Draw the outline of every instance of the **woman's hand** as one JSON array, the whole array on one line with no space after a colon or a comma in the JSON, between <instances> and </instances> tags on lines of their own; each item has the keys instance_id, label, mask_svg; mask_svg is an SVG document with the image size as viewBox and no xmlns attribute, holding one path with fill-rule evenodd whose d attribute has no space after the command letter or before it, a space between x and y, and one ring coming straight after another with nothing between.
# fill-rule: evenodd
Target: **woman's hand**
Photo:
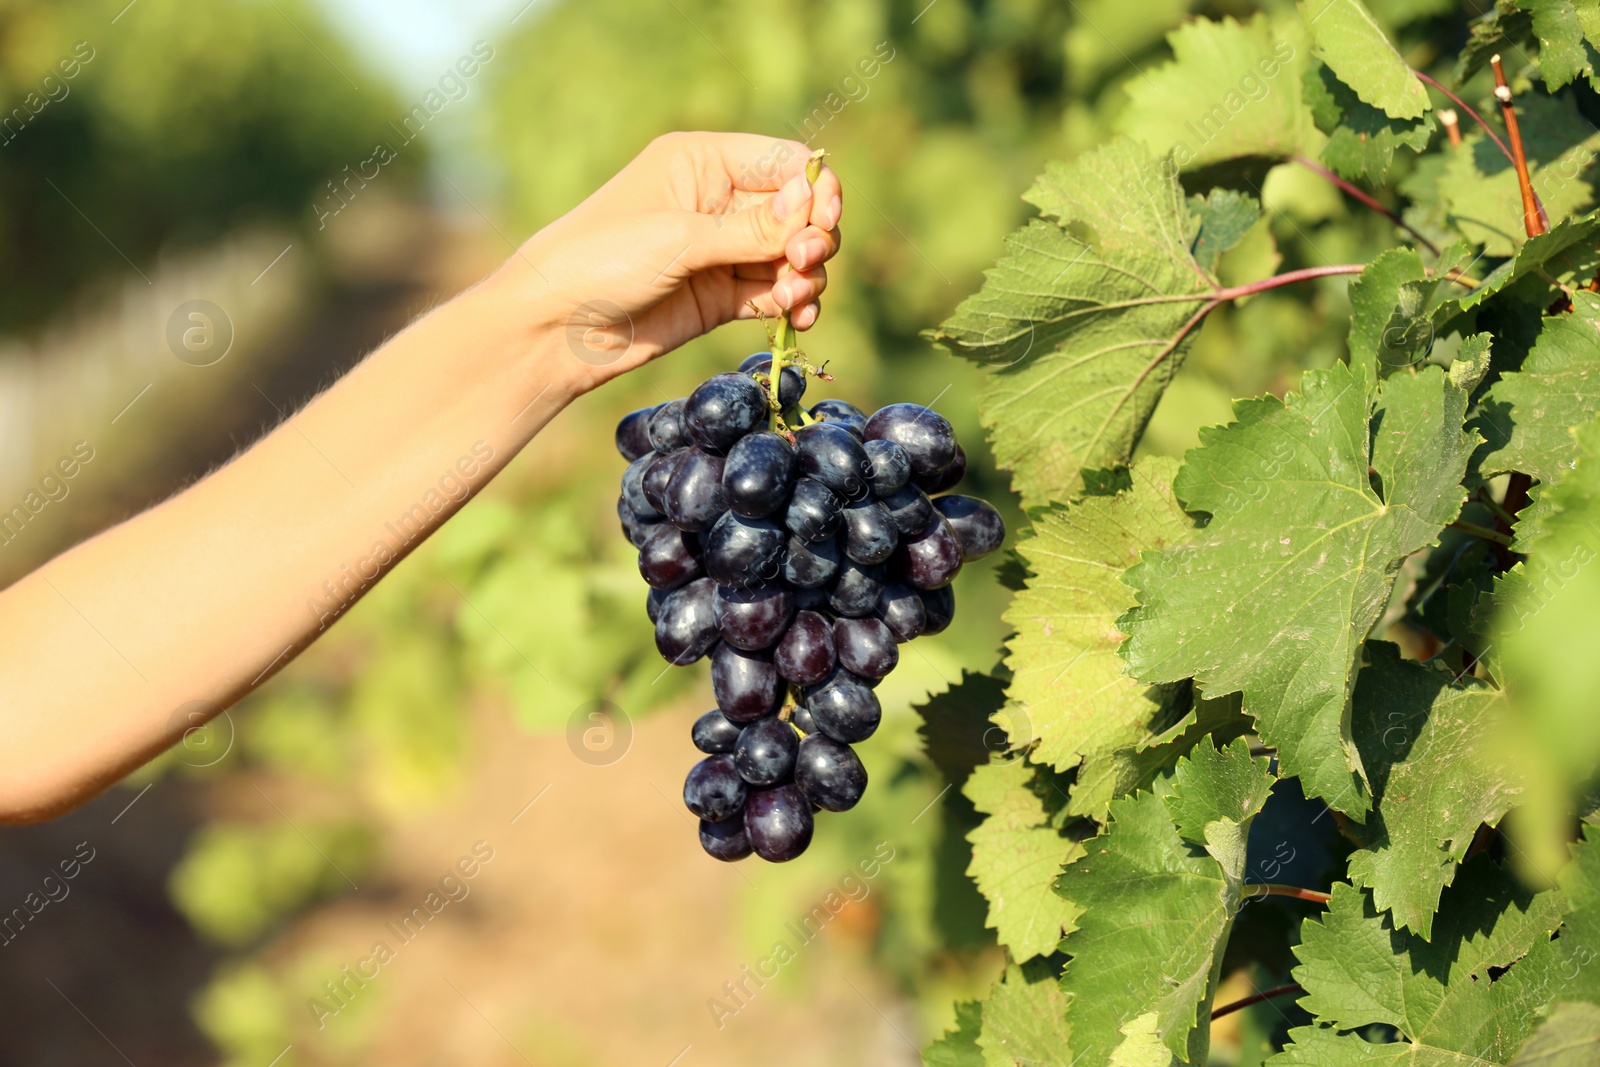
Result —
<instances>
[{"instance_id":1,"label":"woman's hand","mask_svg":"<svg viewBox=\"0 0 1600 1067\"><path fill-rule=\"evenodd\" d=\"M838 251L842 200L838 176L826 166L812 188L803 174L810 151L802 142L735 133L674 133L659 138L588 199L529 239L504 269L524 273L526 289L541 308L538 329L563 331L578 363L574 392L582 392L673 349L728 321L790 311L793 325L803 331L816 322L827 281L825 262Z\"/></svg>"}]
</instances>

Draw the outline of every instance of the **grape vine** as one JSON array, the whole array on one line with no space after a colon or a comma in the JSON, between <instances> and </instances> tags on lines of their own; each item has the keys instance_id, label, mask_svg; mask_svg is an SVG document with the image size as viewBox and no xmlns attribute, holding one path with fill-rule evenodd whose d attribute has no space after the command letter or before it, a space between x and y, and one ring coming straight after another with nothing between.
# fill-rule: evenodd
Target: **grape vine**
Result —
<instances>
[{"instance_id":1,"label":"grape vine","mask_svg":"<svg viewBox=\"0 0 1600 1067\"><path fill-rule=\"evenodd\" d=\"M1044 172L1025 196L1040 214L1012 236L982 287L927 337L990 368L980 416L1032 522L1013 548L1020 568L1005 661L989 676L970 676L925 708L927 751L979 811L969 865L1008 963L985 999L957 1006L956 1028L923 1052L929 1065L1201 1065L1213 1060L1213 1022L1237 1015L1259 1038L1248 1063L1588 1064L1600 1059L1600 808L1600 732L1564 657L1593 655L1600 585L1600 221L1586 173L1600 137L1584 116L1600 99L1600 16L1593 5L1504 0L1474 25L1453 72L1415 70L1361 0L1310 0L1293 16L1191 21L1170 34L1173 60L1133 84L1114 139ZM1180 463L1135 451L1202 327L1217 308L1287 286L1331 284L1350 275L1348 355L1276 393L1233 402L1231 422L1204 430ZM1362 264L1314 262L1276 273L1278 257L1231 255L1265 227L1261 174L1273 167L1326 183L1405 242ZM972 719L1004 728L1008 751L955 762ZM1222 118L1199 148L1184 108L1216 97ZM1467 101L1482 96L1504 135ZM1229 88L1272 83L1250 99ZM1457 110L1434 112L1433 92Z\"/></svg>"}]
</instances>

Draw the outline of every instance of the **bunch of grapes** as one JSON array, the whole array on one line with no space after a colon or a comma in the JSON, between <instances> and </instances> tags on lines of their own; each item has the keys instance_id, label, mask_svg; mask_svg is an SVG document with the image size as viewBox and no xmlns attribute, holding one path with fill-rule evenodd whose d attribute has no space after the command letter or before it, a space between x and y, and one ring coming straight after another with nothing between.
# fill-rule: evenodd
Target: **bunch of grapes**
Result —
<instances>
[{"instance_id":1,"label":"bunch of grapes","mask_svg":"<svg viewBox=\"0 0 1600 1067\"><path fill-rule=\"evenodd\" d=\"M615 444L628 462L617 511L625 534L637 548L659 652L675 666L710 656L715 707L693 726L692 741L707 756L688 772L683 799L699 823L700 844L711 856L732 862L752 853L775 863L801 855L812 838L815 811L848 811L866 791L867 773L851 746L873 735L882 713L873 689L899 662L898 644L946 629L955 611L950 583L964 563L998 550L1006 532L999 512L979 498L943 494L962 481L967 460L946 419L920 404L895 403L868 416L851 404L829 398L801 413L808 373L829 377L808 365L780 365L778 396L772 397L771 353L761 352L700 384L688 397L630 413L618 424Z\"/></svg>"}]
</instances>

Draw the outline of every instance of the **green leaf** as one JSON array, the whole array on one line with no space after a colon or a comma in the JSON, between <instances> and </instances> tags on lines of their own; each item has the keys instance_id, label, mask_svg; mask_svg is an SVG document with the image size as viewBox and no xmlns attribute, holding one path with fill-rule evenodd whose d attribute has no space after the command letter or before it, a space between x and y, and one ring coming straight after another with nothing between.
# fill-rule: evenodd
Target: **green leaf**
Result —
<instances>
[{"instance_id":1,"label":"green leaf","mask_svg":"<svg viewBox=\"0 0 1600 1067\"><path fill-rule=\"evenodd\" d=\"M1304 75L1304 94L1313 111L1318 128L1329 137L1320 157L1330 169L1346 179L1363 179L1373 185L1381 185L1386 178L1397 148L1401 145L1419 153L1428 148L1435 125L1432 115L1427 114L1418 119L1396 119L1365 103L1327 67L1319 65Z\"/></svg>"},{"instance_id":2,"label":"green leaf","mask_svg":"<svg viewBox=\"0 0 1600 1067\"><path fill-rule=\"evenodd\" d=\"M1522 854L1545 873L1560 862L1579 794L1600 768L1600 720L1593 711L1600 688L1600 630L1593 624L1600 607L1600 422L1592 421L1571 436L1575 465L1541 496L1542 522L1526 537L1528 558L1496 583L1493 640L1499 652L1499 668L1512 703L1490 741L1519 769L1529 786L1529 796L1518 820L1516 840Z\"/></svg>"},{"instance_id":3,"label":"green leaf","mask_svg":"<svg viewBox=\"0 0 1600 1067\"><path fill-rule=\"evenodd\" d=\"M1387 604L1400 561L1435 540L1440 529L1457 515L1464 496L1459 484L1476 438L1461 431L1467 393L1437 368L1389 378L1379 394L1367 370L1340 365L1306 373L1299 393L1236 402L1234 424L1201 432L1202 447L1189 453L1174 490L1188 509L1208 513L1212 520L1182 545L1147 554L1127 575L1141 602L1120 621L1131 675L1149 684L1191 677L1206 696L1243 691L1244 710L1259 723L1262 739L1278 748L1285 773L1301 777L1306 793L1356 816L1369 806L1363 764L1349 734L1349 708L1363 643Z\"/></svg>"},{"instance_id":4,"label":"green leaf","mask_svg":"<svg viewBox=\"0 0 1600 1067\"><path fill-rule=\"evenodd\" d=\"M982 1052L985 1067L1068 1067L1074 1062L1069 1047L1071 1028L1067 1020L1068 998L1059 988L1051 969L1041 964L1022 966L1011 964L1007 968L1002 980L994 986L983 1006L982 1029L975 1042Z\"/></svg>"},{"instance_id":5,"label":"green leaf","mask_svg":"<svg viewBox=\"0 0 1600 1067\"><path fill-rule=\"evenodd\" d=\"M1164 389L1181 362L1192 332L1187 329L1211 286L1190 252L1200 224L1190 211L1170 161L1158 161L1124 138L1080 157L1070 165L1052 164L1027 197L1062 225L1035 220L1006 240L1008 255L989 271L982 289L962 302L950 319L926 336L995 369L979 402L999 465L1013 472L1013 484L1028 507L1066 498L1081 469L1115 466L1128 458Z\"/></svg>"},{"instance_id":6,"label":"green leaf","mask_svg":"<svg viewBox=\"0 0 1600 1067\"><path fill-rule=\"evenodd\" d=\"M1189 201L1191 209L1200 220L1199 232L1193 247L1194 259L1207 270L1215 272L1220 255L1237 246L1261 216L1260 203L1253 197L1232 189L1215 188L1206 196L1194 195Z\"/></svg>"},{"instance_id":7,"label":"green leaf","mask_svg":"<svg viewBox=\"0 0 1600 1067\"><path fill-rule=\"evenodd\" d=\"M1523 472L1546 484L1553 483L1577 463L1578 447L1571 431L1592 422L1600 411L1600 294L1579 291L1574 295L1572 313L1545 318L1538 339L1520 370L1506 375L1492 386L1480 407L1477 423L1488 442L1478 464L1481 475L1488 476L1509 471Z\"/></svg>"},{"instance_id":8,"label":"green leaf","mask_svg":"<svg viewBox=\"0 0 1600 1067\"><path fill-rule=\"evenodd\" d=\"M1546 1022L1535 1031L1511 1062L1511 1067L1591 1067L1600 1060L1600 1005L1580 1002L1557 1004Z\"/></svg>"},{"instance_id":9,"label":"green leaf","mask_svg":"<svg viewBox=\"0 0 1600 1067\"><path fill-rule=\"evenodd\" d=\"M1394 925L1431 939L1434 914L1443 889L1450 884L1480 824L1496 825L1522 790L1503 770L1495 774L1483 741L1502 709L1503 695L1487 683L1468 677L1457 679L1442 664L1425 665L1401 659L1397 646L1384 642L1367 643L1369 662L1357 680L1352 731L1377 798L1376 815L1368 829L1369 847L1352 855L1349 866L1352 882L1372 889L1376 907L1392 912Z\"/></svg>"},{"instance_id":10,"label":"green leaf","mask_svg":"<svg viewBox=\"0 0 1600 1067\"><path fill-rule=\"evenodd\" d=\"M986 1067L983 1054L976 1044L982 1026L983 1004L979 1002L962 1002L955 1005L956 1029L945 1034L922 1051L922 1060L926 1067Z\"/></svg>"},{"instance_id":11,"label":"green leaf","mask_svg":"<svg viewBox=\"0 0 1600 1067\"><path fill-rule=\"evenodd\" d=\"M1543 274L1559 281L1569 281L1580 275L1592 275L1596 259L1595 243L1600 231L1600 212L1554 223L1548 233L1529 239L1518 248L1513 258L1491 272L1468 294L1441 305L1437 318L1443 332L1458 314L1476 307L1517 283Z\"/></svg>"},{"instance_id":12,"label":"green leaf","mask_svg":"<svg viewBox=\"0 0 1600 1067\"><path fill-rule=\"evenodd\" d=\"M1321 143L1300 100L1305 51L1302 32L1295 25L1272 26L1264 15L1257 15L1244 24L1227 17L1219 21L1196 18L1167 35L1174 61L1146 71L1143 77L1127 82L1128 105L1119 115L1116 128L1159 153L1171 152L1180 169L1189 170L1239 158L1285 159Z\"/></svg>"},{"instance_id":13,"label":"green leaf","mask_svg":"<svg viewBox=\"0 0 1600 1067\"><path fill-rule=\"evenodd\" d=\"M1578 9L1580 5L1572 0L1519 0L1519 5L1531 14L1533 35L1539 40L1539 67L1548 91L1553 92L1582 76L1594 83L1595 75L1591 53L1586 43ZM1595 7L1593 0L1583 0L1592 20Z\"/></svg>"},{"instance_id":14,"label":"green leaf","mask_svg":"<svg viewBox=\"0 0 1600 1067\"><path fill-rule=\"evenodd\" d=\"M1073 955L1060 984L1073 997L1068 1014L1075 1052L1087 1063L1103 1063L1154 1014L1154 1031L1172 1055L1193 1065L1207 1062L1209 1008L1225 944L1241 899L1249 822L1267 797L1274 780L1264 760L1251 760L1247 744L1242 739L1219 751L1204 740L1173 771L1168 798L1145 792L1112 802L1107 832L1089 842L1086 856L1067 867L1057 890L1083 907L1078 929L1061 946Z\"/></svg>"},{"instance_id":15,"label":"green leaf","mask_svg":"<svg viewBox=\"0 0 1600 1067\"><path fill-rule=\"evenodd\" d=\"M1537 50L1537 41L1533 32L1531 15L1520 6L1518 0L1498 0L1491 11L1472 22L1469 37L1458 56L1454 76L1457 83L1464 83L1488 65L1491 56L1497 53L1530 54Z\"/></svg>"},{"instance_id":16,"label":"green leaf","mask_svg":"<svg viewBox=\"0 0 1600 1067\"><path fill-rule=\"evenodd\" d=\"M975 768L962 791L987 818L967 836L972 845L972 859L968 872L989 904L986 923L1019 962L1054 952L1065 930L1072 930L1081 908L1057 895L1052 888L1063 865L1083 855L1083 844L1056 829L1039 791L1052 788L1033 766L1019 758Z\"/></svg>"},{"instance_id":17,"label":"green leaf","mask_svg":"<svg viewBox=\"0 0 1600 1067\"><path fill-rule=\"evenodd\" d=\"M1078 766L1076 783L1070 792L1069 812L1102 820L1111 798L1137 787L1151 768L1139 754L1190 718L1187 687L1142 685L1125 676L1118 650L1124 638L1115 623L1134 603L1132 591L1120 581L1123 570L1135 563L1142 551L1170 546L1189 534L1195 524L1172 496L1171 483L1178 465L1170 459L1151 457L1132 469L1132 488L1116 495L1090 495L1070 507L1039 515L1033 537L1017 546L1033 575L1008 608L1004 621L1016 632L1008 643L1007 665L1014 677L1008 693L1020 710L1009 718L1026 736L1013 739L1039 741L1031 757L1064 772Z\"/></svg>"},{"instance_id":18,"label":"green leaf","mask_svg":"<svg viewBox=\"0 0 1600 1067\"><path fill-rule=\"evenodd\" d=\"M1310 29L1318 56L1363 101L1395 119L1418 119L1430 109L1430 101L1424 87L1360 0L1303 0L1298 6Z\"/></svg>"},{"instance_id":19,"label":"green leaf","mask_svg":"<svg viewBox=\"0 0 1600 1067\"><path fill-rule=\"evenodd\" d=\"M960 680L945 691L931 696L916 708L922 719L920 729L925 753L949 783L957 787L964 783L974 768L987 764L991 757L1006 748L997 728L990 724L990 717L1003 706L1006 698L1004 681L991 675L964 671Z\"/></svg>"},{"instance_id":20,"label":"green leaf","mask_svg":"<svg viewBox=\"0 0 1600 1067\"><path fill-rule=\"evenodd\" d=\"M1520 126L1531 179L1552 225L1591 206L1595 193L1589 175L1600 148L1600 131L1582 115L1569 95L1553 97L1527 92L1516 99ZM1451 224L1472 243L1482 245L1487 256L1511 256L1526 240L1521 195L1515 171L1498 147L1475 129L1465 137L1461 148L1449 154L1438 188Z\"/></svg>"},{"instance_id":21,"label":"green leaf","mask_svg":"<svg viewBox=\"0 0 1600 1067\"><path fill-rule=\"evenodd\" d=\"M1364 892L1342 884L1335 884L1326 914L1303 923L1294 977L1307 990L1300 1004L1334 1029L1301 1028L1290 1031L1293 1042L1272 1064L1324 1066L1381 1061L1397 1046L1372 1044L1356 1033L1335 1033L1380 1024L1396 1027L1411 1044L1398 1046L1408 1064L1434 1065L1478 1063L1504 1064L1527 1036L1533 1020L1527 1001L1505 978L1495 982L1491 969L1508 967L1539 946L1559 924L1562 902L1560 892L1532 893L1484 856L1464 867L1456 885L1448 891L1436 920L1433 942L1395 929ZM1512 974L1536 961L1518 963Z\"/></svg>"},{"instance_id":22,"label":"green leaf","mask_svg":"<svg viewBox=\"0 0 1600 1067\"><path fill-rule=\"evenodd\" d=\"M1392 353L1385 341L1385 333L1392 315L1398 306L1402 287L1408 282L1419 281L1427 276L1418 252L1410 248L1391 248L1379 254L1348 284L1351 309L1348 345L1351 365L1363 365L1376 371L1387 365Z\"/></svg>"}]
</instances>

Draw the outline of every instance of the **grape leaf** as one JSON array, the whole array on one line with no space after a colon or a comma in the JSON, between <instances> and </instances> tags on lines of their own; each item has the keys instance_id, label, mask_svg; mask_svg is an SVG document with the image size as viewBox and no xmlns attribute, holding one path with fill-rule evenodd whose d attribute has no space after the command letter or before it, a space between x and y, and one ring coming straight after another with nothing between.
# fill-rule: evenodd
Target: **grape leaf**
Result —
<instances>
[{"instance_id":1,"label":"grape leaf","mask_svg":"<svg viewBox=\"0 0 1600 1067\"><path fill-rule=\"evenodd\" d=\"M1360 0L1303 0L1298 6L1310 29L1318 56L1363 101L1395 119L1416 119L1429 111L1431 105L1425 89Z\"/></svg>"},{"instance_id":2,"label":"grape leaf","mask_svg":"<svg viewBox=\"0 0 1600 1067\"><path fill-rule=\"evenodd\" d=\"M1539 337L1520 371L1506 374L1488 390L1476 421L1487 441L1478 465L1482 476L1517 470L1550 485L1577 462L1578 451L1571 429L1590 423L1600 411L1600 294L1580 291L1574 294L1572 313L1545 318Z\"/></svg>"},{"instance_id":3,"label":"grape leaf","mask_svg":"<svg viewBox=\"0 0 1600 1067\"><path fill-rule=\"evenodd\" d=\"M1588 175L1600 150L1600 131L1581 114L1572 98L1529 93L1518 98L1519 125L1532 181L1552 225L1585 209L1594 201L1594 189ZM1466 136L1460 149L1449 154L1437 188L1452 226L1491 256L1511 256L1526 240L1520 189L1512 164L1484 134L1475 130Z\"/></svg>"},{"instance_id":4,"label":"grape leaf","mask_svg":"<svg viewBox=\"0 0 1600 1067\"><path fill-rule=\"evenodd\" d=\"M1539 40L1539 67L1548 91L1553 92L1582 76L1595 84L1595 72L1592 62L1592 54L1586 43L1579 13L1579 4L1571 0L1519 0L1519 5L1531 15L1533 35ZM1583 0L1581 5L1592 13L1595 8L1593 0Z\"/></svg>"},{"instance_id":5,"label":"grape leaf","mask_svg":"<svg viewBox=\"0 0 1600 1067\"><path fill-rule=\"evenodd\" d=\"M1031 538L1017 547L1034 576L1006 611L1004 622L1016 631L1008 643L1007 665L1014 676L1008 693L1021 707L1011 721L1025 726L1028 737L1013 740L1039 740L1032 758L1064 771L1080 765L1068 808L1073 814L1103 819L1110 800L1136 786L1147 771L1138 754L1188 717L1189 698L1184 687L1140 685L1124 675L1116 620L1134 603L1132 593L1119 578L1145 549L1165 547L1182 539L1195 525L1172 496L1171 483L1178 464L1166 458L1150 458L1132 468L1132 488L1117 495L1090 495L1070 507L1039 515Z\"/></svg>"},{"instance_id":6,"label":"grape leaf","mask_svg":"<svg viewBox=\"0 0 1600 1067\"><path fill-rule=\"evenodd\" d=\"M1441 665L1427 666L1400 658L1398 646L1384 642L1367 643L1368 662L1356 685L1352 732L1369 773L1377 803L1367 848L1352 855L1348 866L1353 883L1371 888L1377 909L1392 911L1394 925L1431 939L1434 914L1443 890L1449 885L1480 824L1496 825L1521 789L1503 768L1495 772L1483 742L1504 702L1500 690L1469 676L1457 680Z\"/></svg>"},{"instance_id":7,"label":"grape leaf","mask_svg":"<svg viewBox=\"0 0 1600 1067\"><path fill-rule=\"evenodd\" d=\"M1393 248L1381 253L1350 283L1349 294L1352 306L1349 340L1350 361L1364 363L1382 376L1420 362L1431 353L1437 334L1434 317L1441 289L1450 283L1447 274L1472 258L1469 247L1462 241L1442 250L1431 276L1413 248Z\"/></svg>"},{"instance_id":8,"label":"grape leaf","mask_svg":"<svg viewBox=\"0 0 1600 1067\"><path fill-rule=\"evenodd\" d=\"M980 416L989 433L999 465L1013 472L1013 484L1028 507L1061 498L1083 468L1111 467L1127 459L1187 347L1195 315L1211 286L1190 252L1200 222L1190 211L1170 160L1156 161L1131 141L1120 139L1065 164L1052 164L1027 197L1061 225L1036 219L1006 240L1008 255L988 272L982 290L964 300L945 323L925 336L994 369L980 400Z\"/></svg>"},{"instance_id":9,"label":"grape leaf","mask_svg":"<svg viewBox=\"0 0 1600 1067\"><path fill-rule=\"evenodd\" d=\"M1363 891L1336 883L1326 914L1303 923L1294 977L1307 991L1300 1004L1332 1028L1299 1028L1289 1031L1293 1043L1270 1064L1327 1067L1397 1058L1414 1065L1504 1064L1529 1033L1533 1020L1528 999L1503 977L1496 983L1490 969L1507 967L1543 945L1559 923L1563 901L1558 891L1533 894L1485 856L1467 864L1445 897L1436 920L1433 942L1395 929ZM1337 1033L1375 1024L1395 1026L1410 1044L1374 1045L1355 1033Z\"/></svg>"},{"instance_id":10,"label":"grape leaf","mask_svg":"<svg viewBox=\"0 0 1600 1067\"><path fill-rule=\"evenodd\" d=\"M1555 222L1548 233L1529 239L1518 248L1513 258L1493 270L1470 292L1462 297L1443 303L1436 318L1444 333L1460 313L1473 309L1518 282L1542 274L1561 280L1570 280L1579 273L1592 274L1596 260L1595 241L1600 232L1600 211L1583 216Z\"/></svg>"},{"instance_id":11,"label":"grape leaf","mask_svg":"<svg viewBox=\"0 0 1600 1067\"><path fill-rule=\"evenodd\" d=\"M1167 35L1174 61L1148 71L1125 87L1130 101L1117 119L1117 129L1159 152L1171 151L1180 169L1189 170L1229 160L1253 157L1282 160L1321 144L1300 97L1305 52L1302 32L1294 25L1273 26L1260 14L1243 24L1230 17L1217 21L1199 19L1186 23Z\"/></svg>"},{"instance_id":12,"label":"grape leaf","mask_svg":"<svg viewBox=\"0 0 1600 1067\"><path fill-rule=\"evenodd\" d=\"M1420 153L1428 147L1435 125L1432 115L1427 114L1418 119L1396 119L1365 103L1326 66L1321 65L1307 71L1303 78L1303 93L1319 129L1329 138L1321 153L1322 160L1334 172L1348 179L1364 179L1374 185L1383 184L1397 148L1403 146Z\"/></svg>"},{"instance_id":13,"label":"grape leaf","mask_svg":"<svg viewBox=\"0 0 1600 1067\"><path fill-rule=\"evenodd\" d=\"M1069 998L1061 992L1050 968L1041 964L1021 967L1014 963L1008 966L1002 980L994 986L983 1006L981 1031L975 1040L986 1067L1069 1067L1073 1060L1069 1047L1071 1028L1066 1017Z\"/></svg>"},{"instance_id":14,"label":"grape leaf","mask_svg":"<svg viewBox=\"0 0 1600 1067\"><path fill-rule=\"evenodd\" d=\"M1531 15L1519 7L1517 0L1497 0L1492 10L1471 23L1470 34L1457 59L1454 75L1457 84L1464 83L1485 67L1493 54L1512 51L1528 53L1534 52L1537 42L1533 32Z\"/></svg>"},{"instance_id":15,"label":"grape leaf","mask_svg":"<svg viewBox=\"0 0 1600 1067\"><path fill-rule=\"evenodd\" d=\"M956 1029L946 1033L922 1051L922 1059L926 1067L986 1067L984 1056L976 1044L982 1025L983 1003L968 1001L955 1005Z\"/></svg>"},{"instance_id":16,"label":"grape leaf","mask_svg":"<svg viewBox=\"0 0 1600 1067\"><path fill-rule=\"evenodd\" d=\"M972 859L968 872L989 904L986 923L1019 962L1055 951L1064 930L1072 930L1081 909L1052 891L1061 866L1083 855L1083 845L1051 825L1050 812L1037 792L1036 769L1020 757L975 768L962 791L987 818L967 836L972 845Z\"/></svg>"},{"instance_id":17,"label":"grape leaf","mask_svg":"<svg viewBox=\"0 0 1600 1067\"><path fill-rule=\"evenodd\" d=\"M1200 219L1199 232L1193 247L1194 259L1207 270L1215 272L1220 255L1238 245L1261 216L1260 203L1253 197L1232 189L1215 188L1206 196L1196 195L1190 198L1191 211Z\"/></svg>"},{"instance_id":18,"label":"grape leaf","mask_svg":"<svg viewBox=\"0 0 1600 1067\"><path fill-rule=\"evenodd\" d=\"M1058 883L1058 892L1084 907L1077 930L1061 944L1071 956L1060 985L1073 998L1068 1011L1075 1051L1089 1063L1105 1063L1148 1013L1156 1016L1154 1031L1172 1054L1187 1063L1205 1063L1209 1037L1208 1011L1224 947L1241 899L1249 822L1265 801L1274 780L1264 760L1252 760L1243 739L1220 750L1204 739L1173 769L1166 798L1148 791L1112 802L1106 833L1088 842L1087 856L1067 866Z\"/></svg>"},{"instance_id":19,"label":"grape leaf","mask_svg":"<svg viewBox=\"0 0 1600 1067\"><path fill-rule=\"evenodd\" d=\"M1380 394L1367 370L1343 365L1305 373L1300 393L1238 401L1233 424L1201 432L1202 447L1190 452L1173 488L1188 509L1211 514L1210 523L1182 544L1146 555L1125 577L1140 601L1117 625L1130 637L1122 648L1133 678L1150 684L1189 678L1209 697L1242 690L1245 711L1256 719L1264 742L1277 746L1285 773L1300 776L1307 792L1354 816L1366 812L1369 802L1362 761L1348 734L1350 699L1363 642L1386 606L1400 561L1434 540L1441 528L1456 517L1464 496L1460 482L1477 437L1461 432L1468 392L1435 367L1387 379Z\"/></svg>"},{"instance_id":20,"label":"grape leaf","mask_svg":"<svg viewBox=\"0 0 1600 1067\"><path fill-rule=\"evenodd\" d=\"M1580 1002L1558 1004L1545 1023L1539 1027L1517 1053L1509 1067L1590 1067L1600 1061L1600 1005Z\"/></svg>"}]
</instances>

